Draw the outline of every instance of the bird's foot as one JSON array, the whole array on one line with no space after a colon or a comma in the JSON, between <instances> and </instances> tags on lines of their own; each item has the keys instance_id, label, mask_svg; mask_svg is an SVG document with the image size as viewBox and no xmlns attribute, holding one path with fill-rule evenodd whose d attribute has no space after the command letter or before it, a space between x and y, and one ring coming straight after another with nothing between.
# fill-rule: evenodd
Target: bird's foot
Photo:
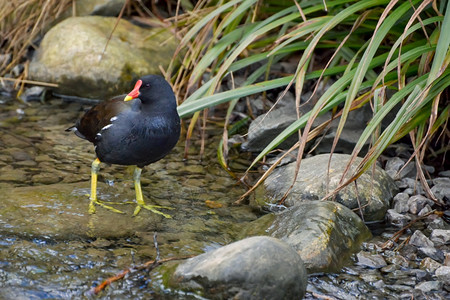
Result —
<instances>
[{"instance_id":1,"label":"bird's foot","mask_svg":"<svg viewBox=\"0 0 450 300\"><path fill-rule=\"evenodd\" d=\"M111 206L107 205L96 199L91 199L89 206L89 212L90 214L94 214L96 210L95 205L98 205L110 210L116 213L120 213L123 214L125 213Z\"/></svg>"},{"instance_id":2,"label":"bird's foot","mask_svg":"<svg viewBox=\"0 0 450 300\"><path fill-rule=\"evenodd\" d=\"M160 211L157 209L173 209L172 207L153 205L149 205L143 204L145 205L138 204L135 209L133 216L135 216L140 212L141 208L143 208L148 210L154 213L159 214L165 217L166 218L172 218L171 216Z\"/></svg>"}]
</instances>

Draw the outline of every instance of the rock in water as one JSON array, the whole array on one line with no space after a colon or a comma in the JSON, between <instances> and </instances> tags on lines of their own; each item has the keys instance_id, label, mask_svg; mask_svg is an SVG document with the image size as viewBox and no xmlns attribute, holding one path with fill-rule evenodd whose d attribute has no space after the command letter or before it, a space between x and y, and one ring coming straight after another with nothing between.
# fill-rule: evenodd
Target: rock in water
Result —
<instances>
[{"instance_id":1,"label":"rock in water","mask_svg":"<svg viewBox=\"0 0 450 300\"><path fill-rule=\"evenodd\" d=\"M301 299L305 294L307 282L306 271L301 258L292 247L277 239L268 237L252 237L228 245L193 258L178 266L173 276L174 282L186 290L191 290L201 294L205 297L217 299Z\"/></svg>"}]
</instances>

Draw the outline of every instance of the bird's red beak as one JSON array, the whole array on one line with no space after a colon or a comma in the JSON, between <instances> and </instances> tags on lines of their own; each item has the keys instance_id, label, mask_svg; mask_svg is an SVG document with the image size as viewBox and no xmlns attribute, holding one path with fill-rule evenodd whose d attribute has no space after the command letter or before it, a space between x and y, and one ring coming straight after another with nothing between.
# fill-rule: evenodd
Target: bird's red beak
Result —
<instances>
[{"instance_id":1,"label":"bird's red beak","mask_svg":"<svg viewBox=\"0 0 450 300\"><path fill-rule=\"evenodd\" d=\"M142 84L142 80L138 80L135 85L134 89L129 93L127 95L124 99L124 101L128 101L137 98L140 94L139 90Z\"/></svg>"}]
</instances>

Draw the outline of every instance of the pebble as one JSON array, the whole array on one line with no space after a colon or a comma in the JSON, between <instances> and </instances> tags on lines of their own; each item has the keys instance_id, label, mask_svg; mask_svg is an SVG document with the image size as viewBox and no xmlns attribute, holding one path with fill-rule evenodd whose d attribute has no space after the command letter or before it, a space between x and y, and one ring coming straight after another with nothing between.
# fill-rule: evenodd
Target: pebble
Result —
<instances>
[{"instance_id":1,"label":"pebble","mask_svg":"<svg viewBox=\"0 0 450 300\"><path fill-rule=\"evenodd\" d=\"M423 216L427 214L432 211L432 209L429 204L426 204L424 208L422 208L418 214L419 217Z\"/></svg>"},{"instance_id":2,"label":"pebble","mask_svg":"<svg viewBox=\"0 0 450 300\"><path fill-rule=\"evenodd\" d=\"M20 169L14 169L10 166L6 166L0 170L0 181L6 181L16 183L24 183L27 179L27 177L26 172Z\"/></svg>"},{"instance_id":3,"label":"pebble","mask_svg":"<svg viewBox=\"0 0 450 300\"><path fill-rule=\"evenodd\" d=\"M432 205L435 203L433 201L421 195L413 195L415 196L411 196L408 200L409 212L416 215L417 215L427 204Z\"/></svg>"},{"instance_id":4,"label":"pebble","mask_svg":"<svg viewBox=\"0 0 450 300\"><path fill-rule=\"evenodd\" d=\"M419 255L422 257L429 257L437 261L442 262L444 261L444 255L442 251L433 247L419 247L418 250Z\"/></svg>"},{"instance_id":5,"label":"pebble","mask_svg":"<svg viewBox=\"0 0 450 300\"><path fill-rule=\"evenodd\" d=\"M39 155L35 157L35 161L38 162L53 162L56 160L52 158L48 155L44 154L41 155Z\"/></svg>"},{"instance_id":6,"label":"pebble","mask_svg":"<svg viewBox=\"0 0 450 300\"><path fill-rule=\"evenodd\" d=\"M438 177L433 179L432 178L433 185L444 184L450 184L450 178L446 177Z\"/></svg>"},{"instance_id":7,"label":"pebble","mask_svg":"<svg viewBox=\"0 0 450 300\"><path fill-rule=\"evenodd\" d=\"M427 257L423 259L420 264L420 269L425 270L429 273L434 273L436 269L437 269L442 266L441 264L434 260L428 257Z\"/></svg>"},{"instance_id":8,"label":"pebble","mask_svg":"<svg viewBox=\"0 0 450 300\"><path fill-rule=\"evenodd\" d=\"M439 172L438 176L439 174L439 176L450 177L450 170L447 170Z\"/></svg>"},{"instance_id":9,"label":"pebble","mask_svg":"<svg viewBox=\"0 0 450 300\"><path fill-rule=\"evenodd\" d=\"M433 220L428 224L427 229L433 231L431 230L438 229L444 229L448 226L442 218L437 218Z\"/></svg>"},{"instance_id":10,"label":"pebble","mask_svg":"<svg viewBox=\"0 0 450 300\"><path fill-rule=\"evenodd\" d=\"M408 216L403 214L398 213L395 209L388 209L386 215L386 219L388 222L390 224L397 227L403 227L407 225L411 220L412 219Z\"/></svg>"},{"instance_id":11,"label":"pebble","mask_svg":"<svg viewBox=\"0 0 450 300\"><path fill-rule=\"evenodd\" d=\"M442 266L438 268L437 268L435 272L437 279L447 285L449 285L450 283L450 266Z\"/></svg>"},{"instance_id":12,"label":"pebble","mask_svg":"<svg viewBox=\"0 0 450 300\"><path fill-rule=\"evenodd\" d=\"M410 239L409 244L419 247L434 247L434 245L432 241L423 234L420 230L416 230L412 235Z\"/></svg>"},{"instance_id":13,"label":"pebble","mask_svg":"<svg viewBox=\"0 0 450 300\"><path fill-rule=\"evenodd\" d=\"M434 290L438 290L442 289L442 282L438 281L427 281L419 283L415 287L415 289L418 289L426 293Z\"/></svg>"},{"instance_id":14,"label":"pebble","mask_svg":"<svg viewBox=\"0 0 450 300\"><path fill-rule=\"evenodd\" d=\"M387 266L387 264L384 258L379 254L372 254L369 252L364 251L360 251L357 255L358 263L358 265L376 269L381 268Z\"/></svg>"},{"instance_id":15,"label":"pebble","mask_svg":"<svg viewBox=\"0 0 450 300\"><path fill-rule=\"evenodd\" d=\"M12 153L11 154L14 160L18 161L22 161L31 160L33 159L31 155L28 153L24 151L19 151L21 150L17 151Z\"/></svg>"},{"instance_id":16,"label":"pebble","mask_svg":"<svg viewBox=\"0 0 450 300\"><path fill-rule=\"evenodd\" d=\"M446 245L450 244L450 230L438 229L433 229L430 235L430 240L437 246Z\"/></svg>"},{"instance_id":17,"label":"pebble","mask_svg":"<svg viewBox=\"0 0 450 300\"><path fill-rule=\"evenodd\" d=\"M443 200L445 196L449 197L450 193L450 183L443 182L445 183L441 183L434 185L431 189L431 190L436 197L441 200Z\"/></svg>"},{"instance_id":18,"label":"pebble","mask_svg":"<svg viewBox=\"0 0 450 300\"><path fill-rule=\"evenodd\" d=\"M409 207L408 203L409 195L405 193L399 193L393 198L394 204L394 208L397 213L405 213L409 211Z\"/></svg>"},{"instance_id":19,"label":"pebble","mask_svg":"<svg viewBox=\"0 0 450 300\"><path fill-rule=\"evenodd\" d=\"M405 165L405 161L398 157L391 157L387 162L385 167L385 171L387 172L389 176L395 180L402 178L401 174L398 173L399 170ZM400 172L403 173L403 172L404 171Z\"/></svg>"},{"instance_id":20,"label":"pebble","mask_svg":"<svg viewBox=\"0 0 450 300\"><path fill-rule=\"evenodd\" d=\"M47 173L42 173L35 175L33 175L31 179L33 183L44 184L51 184L56 183L60 181L60 177L57 175L53 173L45 172Z\"/></svg>"}]
</instances>

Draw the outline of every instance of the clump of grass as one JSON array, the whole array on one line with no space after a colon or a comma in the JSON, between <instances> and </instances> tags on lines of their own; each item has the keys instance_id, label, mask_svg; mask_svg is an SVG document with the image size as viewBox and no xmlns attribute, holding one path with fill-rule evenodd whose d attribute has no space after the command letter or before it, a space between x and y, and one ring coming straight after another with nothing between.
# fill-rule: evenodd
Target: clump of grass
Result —
<instances>
[{"instance_id":1,"label":"clump of grass","mask_svg":"<svg viewBox=\"0 0 450 300\"><path fill-rule=\"evenodd\" d=\"M327 125L312 128L316 117L330 111L334 112L334 118L340 118L333 146L334 150L345 125L350 111L369 104L374 112L369 124L360 124L365 128L353 151L349 167L368 140L372 145L354 174L344 174L339 188L331 192L329 196L356 179L360 174L369 169L388 146L403 137L409 136L415 150L411 158L415 161L420 179L432 200L438 201L429 189L421 165L432 141L441 143L442 147L448 147L449 133L447 127L450 111L445 91L450 85L450 72L448 68L450 61L450 1L345 0L324 1L315 0L298 2L286 1L231 0L215 2L202 1L191 13L176 17L181 26L179 49L187 49L187 53L182 60L180 68L169 68L168 73L173 79L183 101L179 109L181 116L192 116L187 138L189 138L203 110L222 103L229 103L227 118L231 115L238 100L254 94L282 87L295 89L297 120L272 141L256 156L249 169L255 166L267 155L291 135L299 134L299 142L290 150L298 149L297 170L300 166L307 142ZM316 100L313 109L302 116L298 109L305 85L312 82L318 87L319 83L330 78L335 82ZM259 66L249 73L243 86L223 92L218 92L220 86L235 72L245 70L255 63ZM298 57L297 68L293 74L280 75L272 70L273 63L287 58ZM226 142L222 141L218 154L222 165L227 169ZM315 58L323 53L326 48L329 54L325 66L319 66ZM396 115L386 128L381 128L381 123L391 111ZM224 141L229 128L224 127ZM266 172L257 185L266 177Z\"/></svg>"},{"instance_id":2,"label":"clump of grass","mask_svg":"<svg viewBox=\"0 0 450 300\"><path fill-rule=\"evenodd\" d=\"M0 77L9 72L16 65L26 60L26 55L29 47L35 47L34 42L38 35L43 33L43 31L69 7L73 4L73 0L16 0L12 1L0 1L0 16L3 16L0 20L0 54L9 56L11 58L0 61Z\"/></svg>"}]
</instances>

